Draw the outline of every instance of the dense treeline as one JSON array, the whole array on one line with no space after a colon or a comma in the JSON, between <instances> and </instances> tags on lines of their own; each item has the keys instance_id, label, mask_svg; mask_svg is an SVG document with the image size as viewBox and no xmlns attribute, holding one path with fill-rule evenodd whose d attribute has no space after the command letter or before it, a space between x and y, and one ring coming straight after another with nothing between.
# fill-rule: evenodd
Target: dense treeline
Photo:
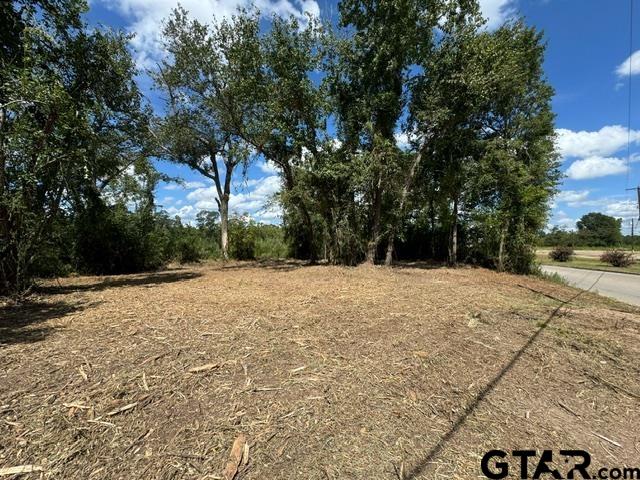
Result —
<instances>
[{"instance_id":1,"label":"dense treeline","mask_svg":"<svg viewBox=\"0 0 640 480\"><path fill-rule=\"evenodd\" d=\"M634 245L635 239L631 235L623 236L621 231L622 223L621 219L616 218L596 212L592 212L582 216L580 220L576 223L576 230L570 231L556 227L547 232L540 233L540 237L539 244L545 246L597 247L607 247L630 246Z\"/></svg>"},{"instance_id":2,"label":"dense treeline","mask_svg":"<svg viewBox=\"0 0 640 480\"><path fill-rule=\"evenodd\" d=\"M546 223L548 204L560 175L553 144L552 91L542 71L544 47L540 32L514 21L494 31L486 31L475 0L341 0L339 25L332 28L311 18L303 24L294 19L272 18L268 28L262 28L259 14L251 9L206 25L192 20L180 8L166 21L163 36L166 58L151 75L166 105L159 116L150 110L135 82L136 71L125 34L101 28L87 28L81 17L87 6L83 0L17 0L0 4L3 19L0 82L0 290L24 289L34 275L68 268L104 273L156 268L171 258L193 258L201 239L209 255L242 258L289 253L294 257L348 264L420 257L473 262L519 272L530 271L536 234ZM219 215L192 227L167 218L154 204L154 190L159 180L171 180L154 170L154 157L186 165L214 182ZM260 157L276 166L283 182L278 198L284 213L282 228L261 226L229 215L232 180ZM219 251L205 240L219 236Z\"/></svg>"},{"instance_id":3,"label":"dense treeline","mask_svg":"<svg viewBox=\"0 0 640 480\"><path fill-rule=\"evenodd\" d=\"M542 72L544 47L540 34L517 21L492 32L484 30L476 2L407 0L378 2L343 0L340 4L340 29L337 35L311 20L303 27L295 20L274 18L270 30L261 32L258 14L243 11L233 18L209 26L189 19L187 13L178 9L165 25L164 40L169 56L156 75L156 85L167 97L167 115L159 120L158 133L164 158L186 164L214 181L221 218L223 253L230 181L234 168L247 163L255 151L278 167L283 181L284 226L294 255L312 260L324 255L333 263L392 262L394 256L446 258L453 265L461 259L526 273L532 266L534 237L546 221L548 201L560 176L553 145L552 91Z\"/></svg>"}]
</instances>

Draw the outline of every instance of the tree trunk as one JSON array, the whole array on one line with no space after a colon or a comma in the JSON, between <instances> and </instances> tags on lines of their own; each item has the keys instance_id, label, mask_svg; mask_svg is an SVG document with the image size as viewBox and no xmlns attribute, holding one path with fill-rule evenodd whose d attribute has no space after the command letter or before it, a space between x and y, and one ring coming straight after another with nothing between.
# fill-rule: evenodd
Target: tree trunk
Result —
<instances>
[{"instance_id":1,"label":"tree trunk","mask_svg":"<svg viewBox=\"0 0 640 480\"><path fill-rule=\"evenodd\" d=\"M393 259L394 241L398 226L401 220L409 190L410 190L418 166L421 160L422 154L420 151L416 155L405 180L401 194L396 217L392 223L389 234L385 262L385 266L391 266Z\"/></svg>"},{"instance_id":2,"label":"tree trunk","mask_svg":"<svg viewBox=\"0 0 640 480\"><path fill-rule=\"evenodd\" d=\"M228 210L229 204L229 195L225 193L220 200L219 205L220 220L221 234L221 248L223 260L226 261L229 259L228 246L228 219L229 214Z\"/></svg>"},{"instance_id":3,"label":"tree trunk","mask_svg":"<svg viewBox=\"0 0 640 480\"><path fill-rule=\"evenodd\" d=\"M294 200L305 225L307 231L304 240L306 244L304 248L308 251L309 257L309 261L313 264L317 262L316 253L314 247L314 231L312 219L304 199L298 195L294 195ZM283 169L286 191L292 192L295 186L295 182L291 166L286 162L279 162Z\"/></svg>"},{"instance_id":4,"label":"tree trunk","mask_svg":"<svg viewBox=\"0 0 640 480\"><path fill-rule=\"evenodd\" d=\"M449 251L449 266L457 266L457 244L458 236L457 232L458 220L458 199L457 195L454 199L452 218L452 222L450 234Z\"/></svg>"},{"instance_id":5,"label":"tree trunk","mask_svg":"<svg viewBox=\"0 0 640 480\"><path fill-rule=\"evenodd\" d=\"M379 173L375 184L373 193L372 216L371 236L367 246L366 259L366 263L375 264L378 243L379 239L380 226L382 199L381 175Z\"/></svg>"},{"instance_id":6,"label":"tree trunk","mask_svg":"<svg viewBox=\"0 0 640 480\"><path fill-rule=\"evenodd\" d=\"M385 260L385 266L391 266L393 262L394 243L395 235L395 226L392 226L391 230L389 234L386 253Z\"/></svg>"},{"instance_id":7,"label":"tree trunk","mask_svg":"<svg viewBox=\"0 0 640 480\"><path fill-rule=\"evenodd\" d=\"M431 238L430 247L430 251L431 259L435 260L436 254L436 239L435 216L435 211L433 201L433 196L430 196L429 203L429 210L430 228Z\"/></svg>"},{"instance_id":8,"label":"tree trunk","mask_svg":"<svg viewBox=\"0 0 640 480\"><path fill-rule=\"evenodd\" d=\"M507 230L508 223L506 221L501 230L500 241L499 246L498 263L497 268L500 272L504 271L504 255L505 245Z\"/></svg>"},{"instance_id":9,"label":"tree trunk","mask_svg":"<svg viewBox=\"0 0 640 480\"><path fill-rule=\"evenodd\" d=\"M5 121L5 110L0 108L0 238L6 246L6 237L8 233L8 217L4 202L5 200L6 172L6 162L3 130Z\"/></svg>"},{"instance_id":10,"label":"tree trunk","mask_svg":"<svg viewBox=\"0 0 640 480\"><path fill-rule=\"evenodd\" d=\"M222 186L220 175L215 160L212 161L214 172L214 180L218 196L217 202L220 215L220 225L221 233L220 242L222 257L225 262L229 259L228 238L229 203L233 171L238 162L234 159L225 159L225 172L224 183ZM215 155L210 157L214 159Z\"/></svg>"}]
</instances>

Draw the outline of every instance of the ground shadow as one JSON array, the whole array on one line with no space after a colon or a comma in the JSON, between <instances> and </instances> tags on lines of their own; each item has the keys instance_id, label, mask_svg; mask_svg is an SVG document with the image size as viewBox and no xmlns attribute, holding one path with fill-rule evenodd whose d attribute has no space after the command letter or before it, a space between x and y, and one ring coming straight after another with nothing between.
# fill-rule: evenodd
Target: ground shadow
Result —
<instances>
[{"instance_id":1,"label":"ground shadow","mask_svg":"<svg viewBox=\"0 0 640 480\"><path fill-rule=\"evenodd\" d=\"M326 263L310 263L310 261L285 259L267 259L263 260L244 262L220 263L219 268L226 270L245 270L259 268L280 272L291 271L306 267L313 266L326 265Z\"/></svg>"},{"instance_id":2,"label":"ground shadow","mask_svg":"<svg viewBox=\"0 0 640 480\"><path fill-rule=\"evenodd\" d=\"M558 300L561 302L552 312L528 340L513 356L488 384L483 387L473 401L465 407L454 423L450 428L426 454L423 458L418 461L409 471L405 473L403 480L412 480L427 472L428 467L447 445L464 425L468 419L485 399L497 386L502 379L514 366L521 357L526 352L555 317L557 316L561 309L577 299L580 295L593 288L599 279L587 290L582 290L577 293L567 300Z\"/></svg>"},{"instance_id":3,"label":"ground shadow","mask_svg":"<svg viewBox=\"0 0 640 480\"><path fill-rule=\"evenodd\" d=\"M393 268L400 269L423 269L427 270L448 268L446 262L444 262L433 260L426 260L414 261L400 260L393 263Z\"/></svg>"},{"instance_id":4,"label":"ground shadow","mask_svg":"<svg viewBox=\"0 0 640 480\"><path fill-rule=\"evenodd\" d=\"M51 303L34 301L0 307L0 347L20 343L31 343L41 341L56 328L49 325L43 326L35 326L50 320L60 318L75 312L81 311L96 304L70 304L66 302L55 302Z\"/></svg>"},{"instance_id":5,"label":"ground shadow","mask_svg":"<svg viewBox=\"0 0 640 480\"><path fill-rule=\"evenodd\" d=\"M103 279L97 282L86 284L56 285L42 285L37 287L35 291L46 294L64 294L72 292L91 291L99 291L111 288L115 288L133 286L150 286L187 280L194 279L202 276L202 273L186 271L171 271L167 272L157 272L146 274L125 275L104 277Z\"/></svg>"}]
</instances>

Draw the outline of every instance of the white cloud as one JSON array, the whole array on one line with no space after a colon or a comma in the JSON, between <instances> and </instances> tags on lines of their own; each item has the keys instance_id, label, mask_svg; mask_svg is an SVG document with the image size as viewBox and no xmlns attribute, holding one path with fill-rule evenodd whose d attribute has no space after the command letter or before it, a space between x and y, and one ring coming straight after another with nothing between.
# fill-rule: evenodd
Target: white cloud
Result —
<instances>
[{"instance_id":1,"label":"white cloud","mask_svg":"<svg viewBox=\"0 0 640 480\"><path fill-rule=\"evenodd\" d=\"M258 166L261 171L270 175L277 173L277 168L275 164L267 160L268 161L263 161L259 163L258 162Z\"/></svg>"},{"instance_id":2,"label":"white cloud","mask_svg":"<svg viewBox=\"0 0 640 480\"><path fill-rule=\"evenodd\" d=\"M410 147L410 143L408 134L404 132L398 132L394 135L395 137L396 143L398 147L399 148L403 150L407 149Z\"/></svg>"},{"instance_id":3,"label":"white cloud","mask_svg":"<svg viewBox=\"0 0 640 480\"><path fill-rule=\"evenodd\" d=\"M551 227L556 226L566 230L574 230L576 227L576 219L569 217L564 211L560 210L555 212L549 224Z\"/></svg>"},{"instance_id":4,"label":"white cloud","mask_svg":"<svg viewBox=\"0 0 640 480\"><path fill-rule=\"evenodd\" d=\"M190 205L186 205L180 208L170 207L165 210L171 217L179 216L183 223L194 223L198 210L194 206Z\"/></svg>"},{"instance_id":5,"label":"white cloud","mask_svg":"<svg viewBox=\"0 0 640 480\"><path fill-rule=\"evenodd\" d=\"M487 27L491 29L495 28L499 26L510 17L514 15L515 11L515 0L480 0L480 5L483 16L487 19Z\"/></svg>"},{"instance_id":6,"label":"white cloud","mask_svg":"<svg viewBox=\"0 0 640 480\"><path fill-rule=\"evenodd\" d=\"M562 157L566 158L577 157L606 156L611 155L617 152L627 145L628 135L628 128L618 125L604 126L598 131L575 131L561 128L556 130L557 136L556 144L558 151ZM636 130L631 130L629 137L632 143L636 143L640 141L640 131Z\"/></svg>"},{"instance_id":7,"label":"white cloud","mask_svg":"<svg viewBox=\"0 0 640 480\"><path fill-rule=\"evenodd\" d=\"M561 217L563 218L558 218L553 220L552 224L556 226L560 227L566 230L575 230L576 228L576 219L571 218L567 217Z\"/></svg>"},{"instance_id":8,"label":"white cloud","mask_svg":"<svg viewBox=\"0 0 640 480\"><path fill-rule=\"evenodd\" d=\"M568 206L573 208L588 207L602 207L608 200L600 198L601 199L589 199L573 201L567 203Z\"/></svg>"},{"instance_id":9,"label":"white cloud","mask_svg":"<svg viewBox=\"0 0 640 480\"><path fill-rule=\"evenodd\" d=\"M630 73L634 75L640 74L640 50L635 52L617 67L615 71L619 77L628 77Z\"/></svg>"},{"instance_id":10,"label":"white cloud","mask_svg":"<svg viewBox=\"0 0 640 480\"><path fill-rule=\"evenodd\" d=\"M566 172L567 176L571 179L578 180L597 178L605 176L620 174L626 172L627 168L625 160L613 157L607 157L593 156L584 159L578 160L572 163Z\"/></svg>"},{"instance_id":11,"label":"white cloud","mask_svg":"<svg viewBox=\"0 0 640 480\"><path fill-rule=\"evenodd\" d=\"M574 190L565 190L567 191L562 191L557 194L555 198L558 202L573 203L581 201L586 200L590 192L587 190L576 191Z\"/></svg>"},{"instance_id":12,"label":"white cloud","mask_svg":"<svg viewBox=\"0 0 640 480\"><path fill-rule=\"evenodd\" d=\"M206 185L205 183L198 181L187 181L182 184L176 183L169 183L162 187L165 190L191 190L200 188L204 188Z\"/></svg>"},{"instance_id":13,"label":"white cloud","mask_svg":"<svg viewBox=\"0 0 640 480\"><path fill-rule=\"evenodd\" d=\"M627 199L623 200L612 201L605 206L604 213L606 214L618 218L626 219L637 218L638 214L638 207L636 201Z\"/></svg>"},{"instance_id":14,"label":"white cloud","mask_svg":"<svg viewBox=\"0 0 640 480\"><path fill-rule=\"evenodd\" d=\"M105 7L114 9L122 15L128 23L127 29L136 35L131 42L137 53L138 65L144 68L153 68L157 59L161 56L160 36L162 29L162 21L169 16L173 9L180 5L188 11L191 17L205 23L210 23L216 18L228 17L235 13L238 8L249 8L254 4L265 17L274 14L288 16L292 15L302 20L306 19L305 12L317 17L320 13L318 3L314 0L202 0L93 0L102 3Z\"/></svg>"},{"instance_id":15,"label":"white cloud","mask_svg":"<svg viewBox=\"0 0 640 480\"><path fill-rule=\"evenodd\" d=\"M281 186L281 181L278 175L272 175L258 179L253 179L247 182L247 186L252 188L248 191L230 195L229 207L230 213L244 214L245 212L258 219L273 220L281 216L280 207L268 204L274 194L280 190ZM196 189L188 194L186 198L193 203L193 207L197 210L217 210L217 205L216 201L217 193L215 186L210 186Z\"/></svg>"}]
</instances>

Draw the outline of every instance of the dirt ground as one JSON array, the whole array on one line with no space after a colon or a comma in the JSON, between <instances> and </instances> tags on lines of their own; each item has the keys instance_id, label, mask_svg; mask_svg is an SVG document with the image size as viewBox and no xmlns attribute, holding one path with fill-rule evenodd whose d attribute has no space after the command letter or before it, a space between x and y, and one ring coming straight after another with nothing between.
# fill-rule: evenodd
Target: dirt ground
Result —
<instances>
[{"instance_id":1,"label":"dirt ground","mask_svg":"<svg viewBox=\"0 0 640 480\"><path fill-rule=\"evenodd\" d=\"M395 268L306 266L294 263L236 264L171 269L162 273L105 278L81 277L49 283L25 305L0 304L0 472L13 466L35 471L21 478L108 479L464 479L481 478L480 459L488 449L584 449L590 452L594 466L640 466L640 310L594 296L541 280L469 268L449 269L407 265Z\"/></svg>"}]
</instances>

